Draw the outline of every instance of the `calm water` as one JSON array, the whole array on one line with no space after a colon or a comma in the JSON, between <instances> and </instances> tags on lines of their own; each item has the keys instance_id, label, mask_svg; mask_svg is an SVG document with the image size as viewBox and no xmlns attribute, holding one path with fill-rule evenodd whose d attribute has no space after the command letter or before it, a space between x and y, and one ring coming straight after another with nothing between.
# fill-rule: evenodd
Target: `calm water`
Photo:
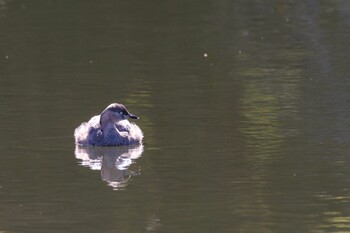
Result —
<instances>
[{"instance_id":1,"label":"calm water","mask_svg":"<svg viewBox=\"0 0 350 233\"><path fill-rule=\"evenodd\" d=\"M350 3L345 1L235 1L46 1L0 0L0 147L1 151L0 176L0 232L126 232L267 232L350 232L350 78ZM144 147L116 148L76 148L73 141L73 130L82 122L99 113L111 102L124 103L132 113L139 115L141 119L137 123L145 133Z\"/></svg>"}]
</instances>

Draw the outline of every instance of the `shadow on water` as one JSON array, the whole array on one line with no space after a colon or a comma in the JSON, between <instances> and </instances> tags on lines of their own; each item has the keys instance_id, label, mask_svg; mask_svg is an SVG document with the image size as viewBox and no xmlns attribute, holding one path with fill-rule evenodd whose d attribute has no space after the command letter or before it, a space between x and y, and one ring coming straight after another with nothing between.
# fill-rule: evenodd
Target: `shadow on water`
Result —
<instances>
[{"instance_id":1,"label":"shadow on water","mask_svg":"<svg viewBox=\"0 0 350 233\"><path fill-rule=\"evenodd\" d=\"M129 168L138 158L140 158L143 152L143 145L139 145L124 147L82 147L77 145L75 148L75 157L80 160L79 165L90 168L92 170L97 170L101 171L101 179L106 182L115 190L124 190L128 183L131 177L136 176L141 174L139 168L134 171Z\"/></svg>"}]
</instances>

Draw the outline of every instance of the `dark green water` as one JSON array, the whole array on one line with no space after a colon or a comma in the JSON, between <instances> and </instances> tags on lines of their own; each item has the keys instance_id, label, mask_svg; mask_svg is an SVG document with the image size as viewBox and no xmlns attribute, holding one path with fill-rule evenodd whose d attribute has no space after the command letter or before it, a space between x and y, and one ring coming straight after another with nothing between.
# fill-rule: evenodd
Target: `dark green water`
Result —
<instances>
[{"instance_id":1,"label":"dark green water","mask_svg":"<svg viewBox=\"0 0 350 233\"><path fill-rule=\"evenodd\" d=\"M0 0L0 7L0 206L0 232L92 232L245 232L269 233L274 232L350 232L350 81L349 77L350 69L350 3L346 1L199 1L48 1ZM136 122L145 133L143 148L113 148L87 151L74 146L73 131L82 122L99 113L111 102L124 103L132 113L139 115L141 119Z\"/></svg>"}]
</instances>

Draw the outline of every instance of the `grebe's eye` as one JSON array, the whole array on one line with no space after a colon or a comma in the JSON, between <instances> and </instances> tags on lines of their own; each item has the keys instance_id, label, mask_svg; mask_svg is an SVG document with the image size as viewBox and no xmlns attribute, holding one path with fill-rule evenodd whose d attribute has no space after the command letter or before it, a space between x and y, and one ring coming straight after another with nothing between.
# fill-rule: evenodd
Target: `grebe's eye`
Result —
<instances>
[{"instance_id":1,"label":"grebe's eye","mask_svg":"<svg viewBox=\"0 0 350 233\"><path fill-rule=\"evenodd\" d=\"M123 115L123 112L121 110L120 115Z\"/></svg>"}]
</instances>

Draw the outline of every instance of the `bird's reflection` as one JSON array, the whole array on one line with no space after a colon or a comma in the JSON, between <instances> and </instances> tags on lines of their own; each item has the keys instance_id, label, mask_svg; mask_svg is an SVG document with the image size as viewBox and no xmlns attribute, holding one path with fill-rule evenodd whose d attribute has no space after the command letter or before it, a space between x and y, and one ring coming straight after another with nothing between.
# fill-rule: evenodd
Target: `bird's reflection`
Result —
<instances>
[{"instance_id":1,"label":"bird's reflection","mask_svg":"<svg viewBox=\"0 0 350 233\"><path fill-rule=\"evenodd\" d=\"M124 189L127 185L129 179L133 176L140 174L140 169L133 171L130 170L129 167L132 163L142 155L143 151L143 145L139 145L118 147L82 147L77 145L75 148L75 157L80 160L79 164L85 167L88 167L92 170L101 170L101 179L107 182L109 186L113 187L114 190L120 190Z\"/></svg>"}]
</instances>

